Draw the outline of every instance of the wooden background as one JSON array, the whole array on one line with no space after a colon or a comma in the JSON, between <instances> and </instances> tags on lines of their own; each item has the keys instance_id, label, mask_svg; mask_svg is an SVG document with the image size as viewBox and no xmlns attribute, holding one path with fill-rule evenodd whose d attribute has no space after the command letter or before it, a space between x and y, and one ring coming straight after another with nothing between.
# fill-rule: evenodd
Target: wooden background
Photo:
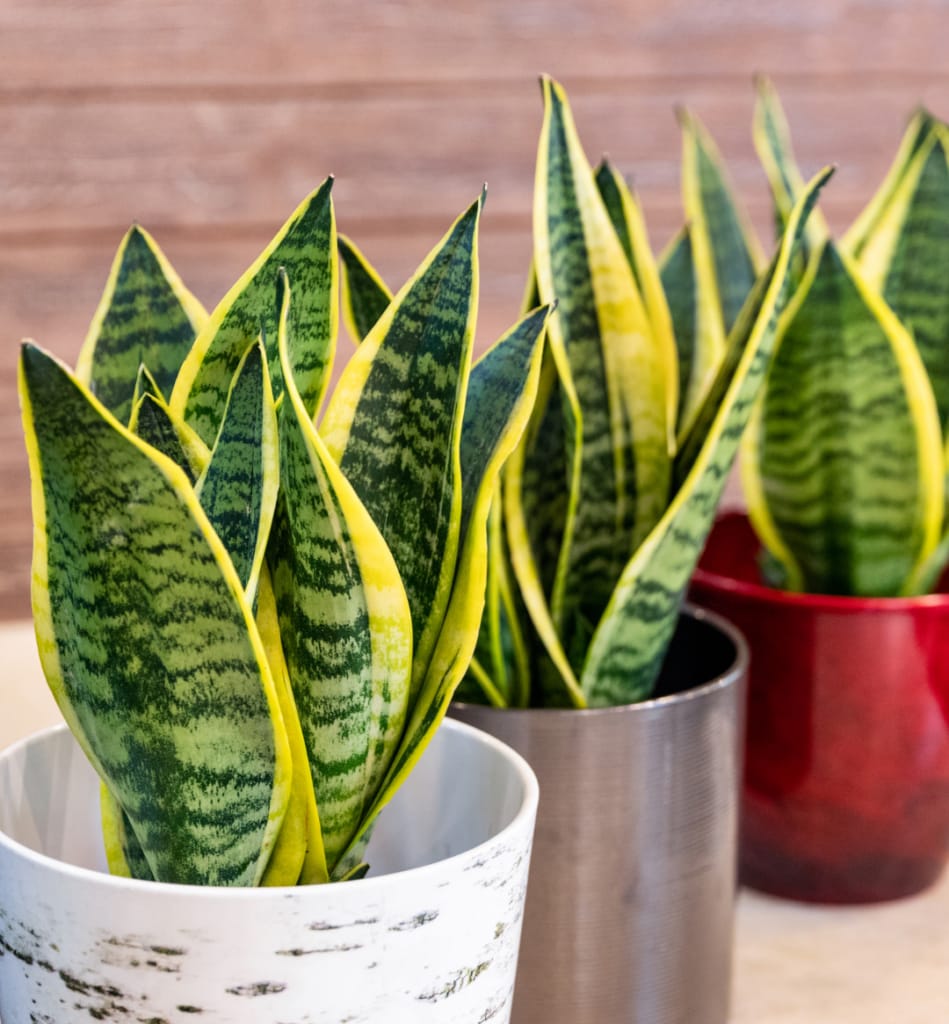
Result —
<instances>
[{"instance_id":1,"label":"wooden background","mask_svg":"<svg viewBox=\"0 0 949 1024\"><path fill-rule=\"evenodd\" d=\"M311 187L333 172L339 224L356 238L392 285L398 285L487 180L490 192L482 232L482 346L514 319L529 257L533 164L541 111L536 75L545 70L566 84L591 160L605 150L638 184L657 249L680 225L676 105L690 106L714 133L763 237L769 229L767 194L750 142L753 72L764 71L775 79L789 113L805 172L833 160L841 167L824 200L832 224L842 228L868 198L889 162L908 113L920 101L949 117L949 3L944 0L562 0L365 0L358 2L211 0L0 0L0 618L27 616L30 525L28 486L15 392L15 361L19 339L27 335L72 362L105 281L114 248L133 219L149 227L192 289L211 308Z\"/></svg>"}]
</instances>

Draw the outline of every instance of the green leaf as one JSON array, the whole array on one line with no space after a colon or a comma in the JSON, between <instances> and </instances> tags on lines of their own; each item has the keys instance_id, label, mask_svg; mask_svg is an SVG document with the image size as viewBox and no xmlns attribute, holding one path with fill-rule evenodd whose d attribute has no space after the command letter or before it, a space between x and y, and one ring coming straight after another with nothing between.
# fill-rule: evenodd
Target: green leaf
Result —
<instances>
[{"instance_id":1,"label":"green leaf","mask_svg":"<svg viewBox=\"0 0 949 1024\"><path fill-rule=\"evenodd\" d=\"M638 289L645 305L654 340L668 365L665 374L667 393L667 415L671 423L679 404L679 376L671 369L677 365L676 345L671 314L649 239L644 216L638 199L619 173L605 158L596 171L595 181L628 260Z\"/></svg>"},{"instance_id":2,"label":"green leaf","mask_svg":"<svg viewBox=\"0 0 949 1024\"><path fill-rule=\"evenodd\" d=\"M103 839L109 873L116 876L150 881L154 879L143 850L136 838L130 822L118 802L111 794L104 783L100 783L100 808L102 823Z\"/></svg>"},{"instance_id":3,"label":"green leaf","mask_svg":"<svg viewBox=\"0 0 949 1024\"><path fill-rule=\"evenodd\" d=\"M362 822L402 736L408 702L412 662L411 619L407 599L393 557L364 506L327 451L296 388L289 382L279 413L282 480L269 554L285 659L305 741L320 820L327 865L331 875ZM289 291L283 292L279 348L287 381L290 349Z\"/></svg>"},{"instance_id":4,"label":"green leaf","mask_svg":"<svg viewBox=\"0 0 949 1024\"><path fill-rule=\"evenodd\" d=\"M160 394L169 394L197 333L207 321L207 315L200 303L185 287L151 236L139 226L133 226L125 236L117 252L106 287L79 356L76 375L121 422L128 422L137 372L142 363L149 367Z\"/></svg>"},{"instance_id":5,"label":"green leaf","mask_svg":"<svg viewBox=\"0 0 949 1024\"><path fill-rule=\"evenodd\" d=\"M892 163L882 183L870 201L846 233L839 246L842 252L854 259L862 262L864 249L876 231L881 218L885 216L895 193L899 188L909 165L931 132L936 121L925 109L919 108L911 118Z\"/></svg>"},{"instance_id":6,"label":"green leaf","mask_svg":"<svg viewBox=\"0 0 949 1024\"><path fill-rule=\"evenodd\" d=\"M744 464L750 514L767 547L786 569L789 589L826 593L885 596L900 594L937 544L943 511L942 444L933 394L911 337L882 300L865 285L856 267L829 242L816 254L780 332L780 345L757 416L750 431Z\"/></svg>"},{"instance_id":7,"label":"green leaf","mask_svg":"<svg viewBox=\"0 0 949 1024\"><path fill-rule=\"evenodd\" d=\"M598 625L582 672L581 683L591 706L621 705L649 697L676 624L681 599L708 533L741 436L766 373L776 341L779 318L790 293L790 269L801 242L803 226L819 190L831 172L826 171L811 183L790 217L787 233L767 275L768 288L754 290L754 308L747 308L738 319L731 348L742 352L698 454L658 525L628 563L609 606Z\"/></svg>"},{"instance_id":8,"label":"green leaf","mask_svg":"<svg viewBox=\"0 0 949 1024\"><path fill-rule=\"evenodd\" d=\"M946 286L949 250L949 132L942 126L936 126L918 148L861 250L859 268L868 287L881 294L893 311L913 336L934 391L943 437L949 435L949 290Z\"/></svg>"},{"instance_id":9,"label":"green leaf","mask_svg":"<svg viewBox=\"0 0 949 1024\"><path fill-rule=\"evenodd\" d=\"M780 234L783 232L795 203L805 190L805 182L794 157L789 126L774 85L766 76L757 76L755 81L757 93L753 124L753 138L755 147L766 173L771 190L775 209L775 222ZM805 256L822 245L830 234L821 209L817 208L812 211L805 228L805 243L803 250Z\"/></svg>"},{"instance_id":10,"label":"green leaf","mask_svg":"<svg viewBox=\"0 0 949 1024\"><path fill-rule=\"evenodd\" d=\"M27 344L20 360L20 392L31 472L34 515L33 607L39 650L46 678L70 727L99 774L126 813L156 880L193 884L254 885L260 880L285 812L290 782L290 756L272 679L255 624L230 559L209 524L182 470L131 434L55 359Z\"/></svg>"},{"instance_id":11,"label":"green leaf","mask_svg":"<svg viewBox=\"0 0 949 1024\"><path fill-rule=\"evenodd\" d=\"M722 354L717 350L711 353L696 350L697 342L708 340L708 334L700 334L698 330L698 308L697 285L692 256L691 230L687 224L671 241L660 261L660 280L670 312L677 353L679 376L678 399L675 421L678 430L692 420L700 402L709 371L718 365Z\"/></svg>"},{"instance_id":12,"label":"green leaf","mask_svg":"<svg viewBox=\"0 0 949 1024\"><path fill-rule=\"evenodd\" d=\"M413 697L419 690L446 612L457 560L462 509L460 450L464 398L467 388L478 295L477 230L483 198L479 198L457 221L391 303L348 363L330 400L320 431L330 452L378 525L399 569L412 612L414 640Z\"/></svg>"},{"instance_id":13,"label":"green leaf","mask_svg":"<svg viewBox=\"0 0 949 1024\"><path fill-rule=\"evenodd\" d=\"M253 604L273 517L280 480L276 416L264 352L261 343L250 346L238 367L229 394L220 430L205 471L196 484L195 491L212 527L230 555L249 602Z\"/></svg>"},{"instance_id":14,"label":"green leaf","mask_svg":"<svg viewBox=\"0 0 949 1024\"><path fill-rule=\"evenodd\" d=\"M335 349L338 321L336 229L330 193L333 179L329 179L305 199L260 256L224 297L199 335L181 369L169 404L175 418L186 421L208 446L213 443L220 426L234 374L248 348L262 333L268 344L267 354L274 395L278 397L284 386L276 350L277 327L274 317L274 292L279 268L285 268L299 298L294 308L294 350L290 353L295 381L310 416L316 415L327 383Z\"/></svg>"},{"instance_id":15,"label":"green leaf","mask_svg":"<svg viewBox=\"0 0 949 1024\"><path fill-rule=\"evenodd\" d=\"M358 343L364 339L391 301L392 293L355 244L347 236L341 235L337 238L342 272L342 314L345 325L352 339Z\"/></svg>"},{"instance_id":16,"label":"green leaf","mask_svg":"<svg viewBox=\"0 0 949 1024\"><path fill-rule=\"evenodd\" d=\"M412 708L404 737L382 789L361 830L363 834L411 771L429 743L469 665L475 649L485 598L487 549L487 525L491 501L502 466L515 449L530 417L540 374L543 332L549 309L542 308L524 318L479 360L472 373L465 409L462 439L462 511L459 533L461 539L460 554L447 613L420 692Z\"/></svg>"},{"instance_id":17,"label":"green leaf","mask_svg":"<svg viewBox=\"0 0 949 1024\"><path fill-rule=\"evenodd\" d=\"M757 241L746 217L739 208L722 159L713 140L695 117L686 111L679 111L683 134L682 180L684 209L690 228L691 258L696 285L696 308L692 368L685 404L685 414L679 425L679 438L691 428L691 421L713 381L724 354L726 340L753 285L763 261Z\"/></svg>"},{"instance_id":18,"label":"green leaf","mask_svg":"<svg viewBox=\"0 0 949 1024\"><path fill-rule=\"evenodd\" d=\"M551 603L552 618L574 668L580 663L589 638L630 553L660 517L667 499L672 441L669 376L675 374L674 353L656 340L632 273L584 155L563 88L544 77L545 113L538 154L534 215L535 263L541 299L559 304L548 331L565 401L564 418L571 420L575 430L565 438L568 472L568 507Z\"/></svg>"}]
</instances>

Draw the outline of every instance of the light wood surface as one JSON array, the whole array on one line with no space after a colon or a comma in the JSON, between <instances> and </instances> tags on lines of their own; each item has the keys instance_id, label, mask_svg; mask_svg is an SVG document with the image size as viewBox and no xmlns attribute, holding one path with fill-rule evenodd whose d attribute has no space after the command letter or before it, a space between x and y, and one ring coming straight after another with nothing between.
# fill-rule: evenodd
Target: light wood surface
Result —
<instances>
[{"instance_id":1,"label":"light wood surface","mask_svg":"<svg viewBox=\"0 0 949 1024\"><path fill-rule=\"evenodd\" d=\"M0 14L0 619L27 616L30 537L27 477L16 407L14 366L19 339L28 335L67 360L74 360L104 283L114 248L133 219L150 228L199 298L212 307L307 191L333 172L339 219L394 286L399 284L486 180L490 194L483 227L481 348L498 335L516 314L530 252L530 200L541 109L535 75L546 70L566 83L591 159L605 151L638 183L657 248L680 226L676 105L694 108L716 136L762 235L770 230L766 190L750 142L751 74L761 70L775 77L791 117L800 159L807 172L834 160L841 168L825 199L832 223L843 227L867 199L890 159L908 111L920 101L949 114L945 42L949 16L945 0L650 0L479 0L373 0L360 4L286 0L264 5L246 0L84 0L3 0Z\"/></svg>"},{"instance_id":2,"label":"light wood surface","mask_svg":"<svg viewBox=\"0 0 949 1024\"><path fill-rule=\"evenodd\" d=\"M772 899L746 891L739 896L732 1024L940 1024L949 1019L949 984L946 967L949 962L949 877L938 887L924 896L883 906L847 909L810 907ZM31 627L23 622L0 625L0 652L5 670L0 679L0 749L28 733L61 720L42 678Z\"/></svg>"}]
</instances>

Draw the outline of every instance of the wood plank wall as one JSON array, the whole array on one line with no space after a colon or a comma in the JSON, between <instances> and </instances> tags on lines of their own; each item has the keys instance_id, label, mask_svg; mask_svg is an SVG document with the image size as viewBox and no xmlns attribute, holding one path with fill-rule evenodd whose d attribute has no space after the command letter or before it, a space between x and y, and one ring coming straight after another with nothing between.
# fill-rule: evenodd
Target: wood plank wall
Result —
<instances>
[{"instance_id":1,"label":"wood plank wall","mask_svg":"<svg viewBox=\"0 0 949 1024\"><path fill-rule=\"evenodd\" d=\"M490 191L482 233L482 346L514 318L529 257L533 160L541 116L536 74L547 70L566 84L591 159L604 151L636 179L657 248L679 227L677 104L693 108L716 136L762 235L769 229L767 193L749 141L753 72L769 72L782 92L805 171L834 160L841 168L824 201L832 223L840 228L859 210L886 168L909 110L920 101L949 116L949 68L945 61L949 6L946 0L602 0L366 0L362 2L207 0L0 0L0 618L28 615L29 500L14 384L17 341L27 335L72 362L97 302L116 243L133 219L152 230L188 284L211 307L306 193L331 172L339 220L393 285L399 284L486 180Z\"/></svg>"}]
</instances>

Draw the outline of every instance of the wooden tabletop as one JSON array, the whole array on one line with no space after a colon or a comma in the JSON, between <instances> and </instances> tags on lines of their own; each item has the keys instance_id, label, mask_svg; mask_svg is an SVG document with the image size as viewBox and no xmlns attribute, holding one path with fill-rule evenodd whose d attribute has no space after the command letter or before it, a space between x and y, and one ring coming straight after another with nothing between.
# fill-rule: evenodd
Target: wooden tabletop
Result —
<instances>
[{"instance_id":1,"label":"wooden tabletop","mask_svg":"<svg viewBox=\"0 0 949 1024\"><path fill-rule=\"evenodd\" d=\"M771 899L745 890L740 894L738 907L733 1024L942 1024L949 1019L949 884L948 875L938 887L922 897L875 907L845 909L811 907ZM61 720L41 675L31 627L23 622L0 625L0 650L5 669L0 681L0 749L28 733Z\"/></svg>"}]
</instances>

